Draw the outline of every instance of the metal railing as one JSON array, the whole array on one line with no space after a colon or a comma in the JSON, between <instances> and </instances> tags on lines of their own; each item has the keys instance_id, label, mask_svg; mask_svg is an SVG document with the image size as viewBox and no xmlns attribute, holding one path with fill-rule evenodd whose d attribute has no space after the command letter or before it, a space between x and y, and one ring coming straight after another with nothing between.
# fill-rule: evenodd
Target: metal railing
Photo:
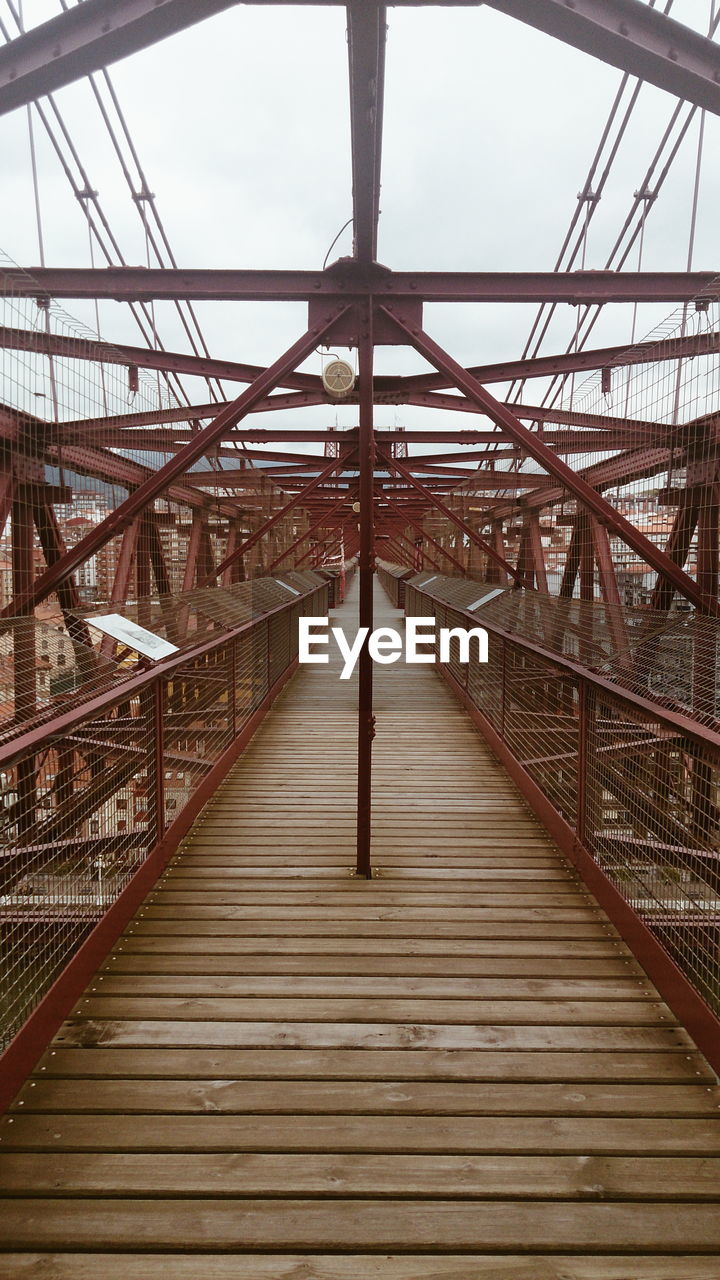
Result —
<instances>
[{"instance_id":1,"label":"metal railing","mask_svg":"<svg viewBox=\"0 0 720 1280\"><path fill-rule=\"evenodd\" d=\"M380 583L394 606L401 609L404 607L406 582L415 575L415 571L383 561L377 561L377 572Z\"/></svg>"},{"instance_id":2,"label":"metal railing","mask_svg":"<svg viewBox=\"0 0 720 1280\"><path fill-rule=\"evenodd\" d=\"M641 622L629 649L621 636L633 633L634 620L626 617L624 633L609 623L604 605L563 601L427 573L416 574L406 585L406 614L434 618L438 627L484 627L488 633L488 662L460 663L454 644L450 662L437 665L543 821L573 862L717 1070L720 1065L720 727L715 699L719 628L715 620L664 617L664 632Z\"/></svg>"},{"instance_id":3,"label":"metal railing","mask_svg":"<svg viewBox=\"0 0 720 1280\"><path fill-rule=\"evenodd\" d=\"M0 937L3 959L0 993L0 1035L7 1046L51 986L107 923L108 946L143 896L296 664L299 616L327 612L328 583L314 572L289 572L276 579L260 579L233 587L139 602L127 614L178 642L178 652L149 669L127 671L117 662L114 677L42 710L35 719L19 725L0 742L0 777L4 786L0 820Z\"/></svg>"}]
</instances>

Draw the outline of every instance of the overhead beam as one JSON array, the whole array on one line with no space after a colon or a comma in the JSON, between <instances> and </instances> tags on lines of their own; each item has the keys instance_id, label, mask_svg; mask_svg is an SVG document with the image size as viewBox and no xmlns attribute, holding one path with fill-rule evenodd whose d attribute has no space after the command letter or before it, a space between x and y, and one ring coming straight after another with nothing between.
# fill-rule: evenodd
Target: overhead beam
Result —
<instances>
[{"instance_id":1,"label":"overhead beam","mask_svg":"<svg viewBox=\"0 0 720 1280\"><path fill-rule=\"evenodd\" d=\"M250 382L260 373L260 367L239 362L124 345L112 344L19 328L0 327L0 347L68 358L126 365L231 381ZM637 343L629 348L623 345L474 366L468 370L484 384L546 377L647 363L720 353L720 333L712 331L657 342ZM437 401L416 399L419 393L445 388L449 385L444 376L436 372L405 377L382 376L375 379L376 403L410 403L440 407ZM286 377L284 385L304 391L305 395L275 393L257 405L255 411L276 410L323 403L328 400L318 375L294 372ZM215 402L123 415L127 425L188 420L212 416L224 406ZM455 395L443 407L463 409L463 398ZM553 409L539 408L533 411L538 418L559 412ZM345 402L357 403L357 396L350 395ZM576 422L589 415L576 415ZM96 423L115 419L94 419Z\"/></svg>"},{"instance_id":2,"label":"overhead beam","mask_svg":"<svg viewBox=\"0 0 720 1280\"><path fill-rule=\"evenodd\" d=\"M559 376L573 373L592 372L606 368L625 368L635 365L702 355L714 355L720 353L720 332L714 331L708 333L690 334L680 338L635 343L630 347L619 345L602 348L472 366L467 370L483 384ZM419 392L445 388L451 385L440 372L404 377L396 382L397 392Z\"/></svg>"},{"instance_id":3,"label":"overhead beam","mask_svg":"<svg viewBox=\"0 0 720 1280\"><path fill-rule=\"evenodd\" d=\"M386 10L384 4L368 4L366 0L352 0L348 5L348 50L349 68L354 244L354 256L360 262L370 263L376 261L378 231L386 32Z\"/></svg>"},{"instance_id":4,"label":"overhead beam","mask_svg":"<svg viewBox=\"0 0 720 1280\"><path fill-rule=\"evenodd\" d=\"M0 327L0 347L72 359L96 361L105 364L114 364L181 374L249 383L263 372L262 367L238 362L188 354L105 342L40 331L9 327ZM319 390L322 385L320 376L293 372L287 375L285 385L304 390ZM216 403L181 408L188 418L213 416L223 406ZM158 416L153 421L169 420ZM159 410L158 414L173 412Z\"/></svg>"},{"instance_id":5,"label":"overhead beam","mask_svg":"<svg viewBox=\"0 0 720 1280\"><path fill-rule=\"evenodd\" d=\"M323 271L150 268L131 267L83 268L30 267L0 272L0 292L17 297L93 299L127 301L177 300L204 301L307 301L312 298L353 301L371 294L381 300L405 297L432 302L527 303L567 303L576 305L639 302L686 302L698 296L720 298L720 271L630 272L602 271L542 272L393 272L381 267L345 261Z\"/></svg>"},{"instance_id":6,"label":"overhead beam","mask_svg":"<svg viewBox=\"0 0 720 1280\"><path fill-rule=\"evenodd\" d=\"M162 0L121 0L85 0L82 4L75 6L23 34L0 49L0 114L4 114L149 46L206 18L232 7L238 0Z\"/></svg>"},{"instance_id":7,"label":"overhead beam","mask_svg":"<svg viewBox=\"0 0 720 1280\"><path fill-rule=\"evenodd\" d=\"M491 7L534 27L576 48L715 114L720 116L720 48L713 41L640 0L485 0Z\"/></svg>"},{"instance_id":8,"label":"overhead beam","mask_svg":"<svg viewBox=\"0 0 720 1280\"><path fill-rule=\"evenodd\" d=\"M413 458L407 458L404 464L414 472L420 472L429 488L444 483L454 486L458 480L469 482L479 489L506 490L532 490L555 485L555 480L543 474L511 471L501 471L478 468L473 469L451 468L425 463L418 467ZM228 470L222 471L189 472L187 479L193 486L219 488L256 487L251 478L258 473L246 470ZM275 468L260 473L278 481L285 487L294 482L304 484L308 478L303 471L319 470L317 462L311 462L305 467L293 467L292 471ZM378 458L375 471L391 470L390 463ZM357 463L345 460L344 471L357 471ZM438 454L438 464L442 463L442 457ZM343 479L348 480L347 474Z\"/></svg>"}]
</instances>

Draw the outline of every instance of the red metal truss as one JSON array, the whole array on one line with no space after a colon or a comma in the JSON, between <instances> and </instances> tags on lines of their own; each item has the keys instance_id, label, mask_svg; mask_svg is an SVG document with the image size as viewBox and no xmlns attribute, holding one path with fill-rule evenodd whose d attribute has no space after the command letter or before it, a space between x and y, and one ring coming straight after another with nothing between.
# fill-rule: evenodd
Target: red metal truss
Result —
<instances>
[{"instance_id":1,"label":"red metal truss","mask_svg":"<svg viewBox=\"0 0 720 1280\"><path fill-rule=\"evenodd\" d=\"M293 554L296 550L306 539L311 537L318 529L327 527L335 513L348 501L352 500L356 489L348 493L348 499L341 498L336 501L305 531L288 547L272 561L267 572L272 573L284 560Z\"/></svg>"},{"instance_id":2,"label":"red metal truss","mask_svg":"<svg viewBox=\"0 0 720 1280\"><path fill-rule=\"evenodd\" d=\"M103 915L101 933L116 934L296 665L301 617L327 612L358 556L360 626L372 631L375 563L409 608L444 623L486 621L494 646L482 668L440 655L438 667L626 936L640 960L653 954L645 921L659 908L686 930L696 882L680 888L686 872L717 893L720 747L715 619L720 617L720 452L717 413L684 421L688 404L710 405L706 369L720 357L720 331L699 333L720 293L717 271L392 271L378 262L386 18L391 5L481 5L477 0L316 0L347 19L354 254L320 270L37 267L0 269L0 295L40 311L43 330L0 328L0 348L14 353L9 396L32 405L33 378L81 361L64 402L54 393L50 421L0 404L0 524L10 523L12 602L14 652L5 666L11 722L0 760L6 773L6 845L17 844L3 866L13 885L38 849L44 866L70 845L84 876L94 851L122 848L112 797L120 786L143 793L126 846L142 870ZM665 0L486 0L488 6L720 115L720 47L660 12ZM61 0L62 13L0 49L0 115L227 8L240 0ZM463 367L424 330L423 305L458 303L572 306L576 348L583 344L586 308L643 303L683 305L682 337ZM307 331L268 368L209 356L191 302L307 303ZM117 299L152 314L154 301L173 300L180 318L192 315L200 336L184 324L194 355L52 334L53 298ZM597 371L600 407L633 366L649 366L626 387L625 407L640 401L643 382L663 421L499 400L486 387ZM102 594L112 605L185 647L157 671L128 670L127 651L109 637L94 646L83 603ZM356 874L372 878L373 664L366 639L358 662ZM180 376L206 378L208 402L114 414L126 366L130 391L140 390L139 369L163 372L187 399ZM88 478L109 507L119 489L128 496L75 546L67 547L55 504L69 506ZM39 628L58 608L77 649L71 672L37 682ZM669 848L681 873L648 907L612 879ZM318 345L357 350L358 384L343 398L330 396L318 372ZM410 347L433 367L425 374L375 376L377 347ZM429 429L375 428L377 405L410 405ZM100 946L92 937L70 960L54 1015L70 1007L71 986ZM705 1035L700 994L667 979L689 1027ZM62 419L87 410L102 366L116 366L103 416ZM173 822L173 773L179 763L191 782L190 800ZM658 575L648 611L624 608L622 596L646 598L648 566ZM68 524L68 541L89 526L95 495ZM678 591L697 608L667 617ZM601 459L574 469L563 459L579 453ZM346 429L322 427L336 404ZM479 428L441 425L473 413ZM103 835L86 818L108 808ZM559 599L548 593L564 553ZM527 348L552 331L539 320ZM165 257L148 235L148 263ZM257 412L279 425L246 426ZM249 0L254 4L304 4L308 0ZM231 400L219 380L245 387ZM419 587L411 579L422 566L432 569ZM681 362L699 357L691 380ZM323 577L293 571L325 565ZM513 589L486 594L486 581ZM633 552L613 555L617 537ZM617 508L639 512L636 527ZM665 510L679 503L672 530Z\"/></svg>"},{"instance_id":3,"label":"red metal truss","mask_svg":"<svg viewBox=\"0 0 720 1280\"><path fill-rule=\"evenodd\" d=\"M206 427L173 458L136 488L123 503L53 566L35 580L30 591L15 599L11 607L14 612L23 612L43 599L80 564L123 529L178 477L202 457L209 447L235 426L256 401L267 395L283 376L297 365L315 348L337 313L325 324L309 330ZM2 616L10 616L5 609Z\"/></svg>"},{"instance_id":4,"label":"red metal truss","mask_svg":"<svg viewBox=\"0 0 720 1280\"><path fill-rule=\"evenodd\" d=\"M344 465L344 459L332 459L330 463L287 503L259 526L244 543L236 547L199 584L204 586L223 573L236 561L240 560L254 546L286 515L297 506L337 470Z\"/></svg>"},{"instance_id":5,"label":"red metal truss","mask_svg":"<svg viewBox=\"0 0 720 1280\"><path fill-rule=\"evenodd\" d=\"M663 552L607 502L597 490L549 449L537 435L528 431L508 408L497 401L469 374L426 334L408 325L396 309L384 309L421 354L453 380L460 390L484 409L497 424L503 427L514 440L590 512L607 525L648 564L664 575L685 597L703 611L720 617L720 604L716 597L709 596Z\"/></svg>"},{"instance_id":6,"label":"red metal truss","mask_svg":"<svg viewBox=\"0 0 720 1280\"><path fill-rule=\"evenodd\" d=\"M499 554L495 546L487 541L434 493L416 479L408 468L397 459L383 458L390 470L408 482L425 500L429 508L435 507L454 524L473 542L517 581L522 584L522 579L518 571Z\"/></svg>"},{"instance_id":7,"label":"red metal truss","mask_svg":"<svg viewBox=\"0 0 720 1280\"><path fill-rule=\"evenodd\" d=\"M84 0L83 5L70 9L16 39L0 51L0 113L10 111L232 6L237 0L130 0ZM486 0L495 7L613 65L630 72L712 112L720 115L720 92L717 81L718 49L710 40L636 0ZM473 4L481 0L393 0L393 4ZM363 0L356 6L372 12L385 7L376 0ZM345 0L319 0L323 4L342 4ZM279 0L252 0L266 5Z\"/></svg>"}]
</instances>

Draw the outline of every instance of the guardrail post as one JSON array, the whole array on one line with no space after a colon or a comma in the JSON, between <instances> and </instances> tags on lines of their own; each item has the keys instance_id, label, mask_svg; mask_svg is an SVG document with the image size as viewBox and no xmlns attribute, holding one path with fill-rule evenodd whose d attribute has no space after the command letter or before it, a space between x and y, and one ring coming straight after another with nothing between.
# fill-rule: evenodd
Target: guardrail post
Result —
<instances>
[{"instance_id":1,"label":"guardrail post","mask_svg":"<svg viewBox=\"0 0 720 1280\"><path fill-rule=\"evenodd\" d=\"M587 683L581 679L578 684L578 732L576 817L575 826L578 842L584 845L586 841L587 813L587 773L588 751L588 720L589 698Z\"/></svg>"},{"instance_id":2,"label":"guardrail post","mask_svg":"<svg viewBox=\"0 0 720 1280\"><path fill-rule=\"evenodd\" d=\"M164 746L164 730L165 692L163 679L159 678L154 683L152 691L152 726L153 738L152 759L153 776L152 785L153 803L152 834L151 845L157 843L161 840L165 830Z\"/></svg>"},{"instance_id":3,"label":"guardrail post","mask_svg":"<svg viewBox=\"0 0 720 1280\"><path fill-rule=\"evenodd\" d=\"M507 641L503 638L501 644L501 671L500 694L500 715L499 734L503 740L505 736L505 722L507 690Z\"/></svg>"},{"instance_id":4,"label":"guardrail post","mask_svg":"<svg viewBox=\"0 0 720 1280\"><path fill-rule=\"evenodd\" d=\"M229 724L231 735L231 740L235 739L237 731L237 640L230 641L229 668L228 707L229 713Z\"/></svg>"}]
</instances>

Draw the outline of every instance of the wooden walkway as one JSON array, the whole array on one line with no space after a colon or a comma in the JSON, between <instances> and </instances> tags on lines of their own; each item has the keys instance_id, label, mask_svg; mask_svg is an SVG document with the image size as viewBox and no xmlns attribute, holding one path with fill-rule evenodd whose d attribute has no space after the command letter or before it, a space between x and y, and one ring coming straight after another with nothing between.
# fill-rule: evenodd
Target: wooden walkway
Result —
<instances>
[{"instance_id":1,"label":"wooden walkway","mask_svg":"<svg viewBox=\"0 0 720 1280\"><path fill-rule=\"evenodd\" d=\"M355 730L353 685L339 681L336 667L303 667L62 1030L0 1129L0 1277L15 1280L661 1280L717 1280L720 1275L720 1095L712 1075L597 907L567 868L430 667L377 667L374 848L380 873L372 883L352 879ZM347 631L355 631L352 602L341 615ZM380 596L378 612L396 617Z\"/></svg>"}]
</instances>

